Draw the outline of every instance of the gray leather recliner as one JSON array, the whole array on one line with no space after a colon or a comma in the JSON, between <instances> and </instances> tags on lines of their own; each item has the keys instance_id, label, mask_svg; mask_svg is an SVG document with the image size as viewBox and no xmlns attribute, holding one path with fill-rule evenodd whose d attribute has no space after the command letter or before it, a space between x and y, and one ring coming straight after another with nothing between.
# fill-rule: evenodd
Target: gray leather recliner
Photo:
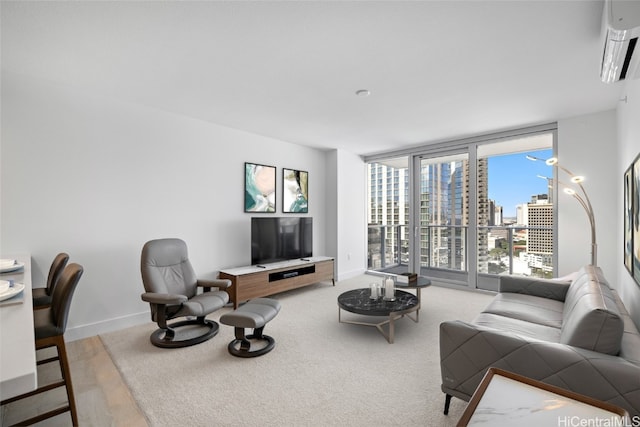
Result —
<instances>
[{"instance_id":1,"label":"gray leather recliner","mask_svg":"<svg viewBox=\"0 0 640 427\"><path fill-rule=\"evenodd\" d=\"M229 296L225 289L231 286L231 281L222 279L204 280L197 279L193 268L188 258L186 243L180 239L169 238L148 241L142 249L141 262L142 279L146 292L141 295L142 300L150 304L152 320L156 321L159 327L150 337L151 342L158 347L183 347L200 343L215 336L219 330L218 322L206 319L207 315L225 306L229 300ZM202 326L204 332L195 336L186 334L182 337L176 335L176 328L190 325L192 330L194 326ZM195 319L187 319L169 324L168 321L180 317L195 317ZM198 293L198 289L202 289L203 293Z\"/></svg>"}]
</instances>

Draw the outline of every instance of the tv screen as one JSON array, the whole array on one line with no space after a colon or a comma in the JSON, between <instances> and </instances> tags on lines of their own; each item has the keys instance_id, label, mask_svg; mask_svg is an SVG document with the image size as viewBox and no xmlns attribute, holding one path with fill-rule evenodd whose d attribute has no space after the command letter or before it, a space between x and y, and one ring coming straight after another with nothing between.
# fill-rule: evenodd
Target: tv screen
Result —
<instances>
[{"instance_id":1,"label":"tv screen","mask_svg":"<svg viewBox=\"0 0 640 427\"><path fill-rule=\"evenodd\" d=\"M312 217L252 217L251 222L251 265L269 263L294 259L304 258L312 256Z\"/></svg>"}]
</instances>

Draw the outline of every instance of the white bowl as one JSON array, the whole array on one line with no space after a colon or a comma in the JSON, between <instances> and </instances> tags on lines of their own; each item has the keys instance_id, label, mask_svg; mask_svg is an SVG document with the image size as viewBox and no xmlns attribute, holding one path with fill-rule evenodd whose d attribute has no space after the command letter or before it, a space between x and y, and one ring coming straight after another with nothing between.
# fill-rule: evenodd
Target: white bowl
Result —
<instances>
[{"instance_id":1,"label":"white bowl","mask_svg":"<svg viewBox=\"0 0 640 427\"><path fill-rule=\"evenodd\" d=\"M10 284L10 282L8 281L0 280L0 294L4 293L9 290Z\"/></svg>"}]
</instances>

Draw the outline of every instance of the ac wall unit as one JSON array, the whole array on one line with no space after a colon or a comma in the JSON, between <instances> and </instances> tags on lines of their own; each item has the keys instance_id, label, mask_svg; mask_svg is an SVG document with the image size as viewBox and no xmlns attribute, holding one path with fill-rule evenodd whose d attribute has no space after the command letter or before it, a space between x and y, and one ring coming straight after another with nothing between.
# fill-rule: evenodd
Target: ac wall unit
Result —
<instances>
[{"instance_id":1,"label":"ac wall unit","mask_svg":"<svg viewBox=\"0 0 640 427\"><path fill-rule=\"evenodd\" d=\"M603 15L604 50L602 58L601 71L600 75L603 82L610 83L626 79L640 78L640 46L637 41L640 34L640 0L605 0Z\"/></svg>"}]
</instances>

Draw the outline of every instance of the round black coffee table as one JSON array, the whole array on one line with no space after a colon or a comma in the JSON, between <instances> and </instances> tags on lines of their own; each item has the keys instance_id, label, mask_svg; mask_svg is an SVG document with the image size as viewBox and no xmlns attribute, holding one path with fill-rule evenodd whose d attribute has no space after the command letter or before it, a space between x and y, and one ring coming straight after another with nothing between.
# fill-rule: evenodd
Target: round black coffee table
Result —
<instances>
[{"instance_id":1,"label":"round black coffee table","mask_svg":"<svg viewBox=\"0 0 640 427\"><path fill-rule=\"evenodd\" d=\"M384 298L370 299L370 288L362 288L348 291L341 294L338 298L338 306L339 322L344 323L369 326L375 326L387 340L390 344L394 342L394 321L402 317L406 314L417 311L420 306L420 302L417 296L405 291L395 289L395 298L392 302L382 299ZM341 317L341 310L361 315L372 316L383 316L388 318L382 322L376 323L359 322L350 320L343 320ZM382 327L388 324L388 334Z\"/></svg>"}]
</instances>

